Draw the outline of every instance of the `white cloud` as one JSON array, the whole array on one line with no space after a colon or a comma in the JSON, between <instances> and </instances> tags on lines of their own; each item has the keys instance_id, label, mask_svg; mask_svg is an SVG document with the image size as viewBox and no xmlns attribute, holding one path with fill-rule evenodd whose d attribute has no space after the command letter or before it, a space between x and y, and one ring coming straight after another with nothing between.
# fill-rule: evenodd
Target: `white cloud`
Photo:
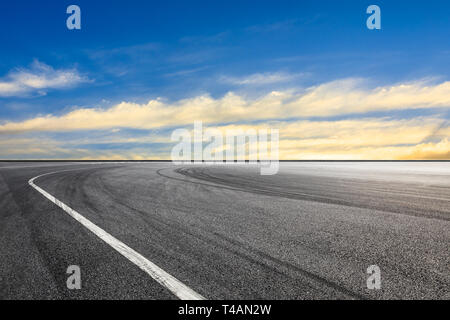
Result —
<instances>
[{"instance_id":1,"label":"white cloud","mask_svg":"<svg viewBox=\"0 0 450 320\"><path fill-rule=\"evenodd\" d=\"M235 85L255 85L255 86L272 84L286 82L291 81L297 78L303 74L291 74L283 72L276 72L274 73L256 73L248 76L242 77L236 77L224 76L220 78L221 81L227 83Z\"/></svg>"},{"instance_id":2,"label":"white cloud","mask_svg":"<svg viewBox=\"0 0 450 320\"><path fill-rule=\"evenodd\" d=\"M0 80L0 97L25 96L32 93L36 93L40 95L44 94L51 89L60 89L73 87L81 83L90 81L87 77L80 75L76 69L65 69L55 70L52 67L38 61L34 61L29 69L17 69L10 72L7 76Z\"/></svg>"}]
</instances>

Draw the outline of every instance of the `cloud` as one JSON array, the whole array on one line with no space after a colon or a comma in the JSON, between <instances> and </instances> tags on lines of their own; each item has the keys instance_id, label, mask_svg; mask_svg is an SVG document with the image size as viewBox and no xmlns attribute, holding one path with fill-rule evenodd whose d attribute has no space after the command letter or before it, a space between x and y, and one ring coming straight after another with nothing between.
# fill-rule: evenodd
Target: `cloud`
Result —
<instances>
[{"instance_id":1,"label":"cloud","mask_svg":"<svg viewBox=\"0 0 450 320\"><path fill-rule=\"evenodd\" d=\"M17 69L10 72L7 76L0 80L0 97L4 97L25 96L32 93L42 95L51 89L61 89L73 87L81 83L90 81L89 79L79 74L76 69L66 69L56 70L49 66L36 60L32 64L30 69Z\"/></svg>"},{"instance_id":2,"label":"cloud","mask_svg":"<svg viewBox=\"0 0 450 320\"><path fill-rule=\"evenodd\" d=\"M196 120L201 120L205 123L211 124L245 122L259 120L299 118L340 116L352 114L364 114L368 112L436 108L450 108L450 82L444 82L432 85L425 82L418 82L373 88L369 89L362 87L366 83L357 79L346 79L308 88L299 92L291 91L275 91L255 99L247 99L231 92L220 98L216 99L206 95L181 100L171 103L167 103L160 99L151 100L145 104L123 102L110 108L81 108L59 116L49 115L37 117L19 122L5 122L0 125L0 133L5 133L33 131L49 131L100 130L116 128L154 129L164 127L173 127L192 124Z\"/></svg>"},{"instance_id":3,"label":"cloud","mask_svg":"<svg viewBox=\"0 0 450 320\"><path fill-rule=\"evenodd\" d=\"M427 80L370 88L367 81L360 79L345 79L298 90L273 91L257 98L247 98L231 92L219 98L204 95L172 102L156 99L143 104L124 102L108 108L80 108L58 116L50 114L16 122L4 121L0 126L1 141L0 146L0 158L95 159L140 159L145 158L166 159L170 157L170 149L173 144L170 140L171 130L182 127L191 128L194 121L201 120L207 127L216 127L221 130L232 129L247 129L278 128L280 132L280 159L450 159L450 123L447 118L450 104L450 82L431 83ZM430 112L418 111L414 114L427 114L406 119L397 119L389 116L393 111L400 110L426 109ZM374 111L381 111L385 116L374 116Z\"/></svg>"},{"instance_id":4,"label":"cloud","mask_svg":"<svg viewBox=\"0 0 450 320\"><path fill-rule=\"evenodd\" d=\"M279 129L279 151L280 159L313 160L328 160L332 159L339 160L398 160L421 159L425 160L434 159L450 159L450 126L444 127L436 141L424 142L435 130L442 123L442 119L421 117L416 119L404 120L394 120L387 118L370 118L351 120L327 121L315 121L303 120L291 122L280 121L261 123L257 125L237 125L213 126L221 131L224 136L226 132L245 132L250 129L256 130L272 128Z\"/></svg>"},{"instance_id":5,"label":"cloud","mask_svg":"<svg viewBox=\"0 0 450 320\"><path fill-rule=\"evenodd\" d=\"M0 158L4 159L8 159L39 158L53 158L57 154L66 154L71 152L65 148L63 144L57 141L47 138L41 139L25 137L19 137L17 138L11 137L8 139L0 140Z\"/></svg>"},{"instance_id":6,"label":"cloud","mask_svg":"<svg viewBox=\"0 0 450 320\"><path fill-rule=\"evenodd\" d=\"M405 149L401 159L405 159L412 160L410 159L435 160L450 160L450 139L446 138L436 143L431 142L419 144Z\"/></svg>"},{"instance_id":7,"label":"cloud","mask_svg":"<svg viewBox=\"0 0 450 320\"><path fill-rule=\"evenodd\" d=\"M147 56L154 53L158 52L160 49L160 45L157 43L146 43L142 44L129 46L125 46L108 49L88 50L85 51L91 59L96 60L101 60L113 58L120 59L128 58L134 60L139 59L143 56Z\"/></svg>"},{"instance_id":8,"label":"cloud","mask_svg":"<svg viewBox=\"0 0 450 320\"><path fill-rule=\"evenodd\" d=\"M179 40L181 43L198 45L199 44L213 44L223 42L230 34L229 30L212 35L208 36L188 36L184 37Z\"/></svg>"},{"instance_id":9,"label":"cloud","mask_svg":"<svg viewBox=\"0 0 450 320\"><path fill-rule=\"evenodd\" d=\"M272 23L266 24L262 24L250 26L245 29L248 32L257 33L274 32L272 31L288 30L293 28L300 23L304 23L298 19L287 19L289 20L280 21Z\"/></svg>"},{"instance_id":10,"label":"cloud","mask_svg":"<svg viewBox=\"0 0 450 320\"><path fill-rule=\"evenodd\" d=\"M220 81L231 84L236 85L265 85L285 82L294 80L300 76L299 74L295 75L281 72L275 73L257 73L244 77L234 77L224 76L220 78Z\"/></svg>"},{"instance_id":11,"label":"cloud","mask_svg":"<svg viewBox=\"0 0 450 320\"><path fill-rule=\"evenodd\" d=\"M21 159L64 160L72 159L79 160L89 160L93 159L104 160L114 160L127 159L132 160L157 159L168 159L167 155L171 153L166 149L170 147L158 149L154 147L150 148L145 146L121 149L115 148L94 149L78 145L85 139L77 139L68 141L64 139L56 139L42 136L38 138L21 137L0 141L0 159L20 160ZM106 140L103 140L104 143L110 143ZM88 139L92 144L92 140Z\"/></svg>"},{"instance_id":12,"label":"cloud","mask_svg":"<svg viewBox=\"0 0 450 320\"><path fill-rule=\"evenodd\" d=\"M381 111L400 110L424 108L450 107L450 82L444 82L437 84L432 84L425 80L388 86L383 86L372 89L366 88L365 81L360 79L345 79L324 84L307 90L305 94L300 96L295 100L294 105L299 105L304 106L303 110L303 114L308 115L322 116L375 111Z\"/></svg>"},{"instance_id":13,"label":"cloud","mask_svg":"<svg viewBox=\"0 0 450 320\"><path fill-rule=\"evenodd\" d=\"M197 50L191 50L193 49L188 50L180 51L174 54L167 56L166 60L169 64L173 66L182 65L195 65L210 61L216 60L219 56L223 55L223 54L226 49L219 47L213 48L208 48Z\"/></svg>"},{"instance_id":14,"label":"cloud","mask_svg":"<svg viewBox=\"0 0 450 320\"><path fill-rule=\"evenodd\" d=\"M178 77L189 76L196 73L203 71L209 68L208 66L203 66L203 67L187 69L184 69L173 72L170 72L163 75L166 77Z\"/></svg>"},{"instance_id":15,"label":"cloud","mask_svg":"<svg viewBox=\"0 0 450 320\"><path fill-rule=\"evenodd\" d=\"M416 159L450 159L450 126L444 127L432 142L426 140L443 121L437 118L422 117L417 119L401 120L394 120L387 118L372 118L332 121L313 121L309 120L289 121L274 121L252 124L211 125L205 127L218 129L224 134L228 132L266 129L270 128L279 129L280 136L279 151L281 159L315 160L338 159L346 160L383 159L395 160ZM170 159L170 151L174 144L170 139L171 130L136 135L120 131L116 132L104 131L80 133L76 136L64 137L56 135L46 138L44 134L33 138L11 135L0 142L0 158L7 159L29 158L37 159ZM186 127L192 129L192 124Z\"/></svg>"}]
</instances>

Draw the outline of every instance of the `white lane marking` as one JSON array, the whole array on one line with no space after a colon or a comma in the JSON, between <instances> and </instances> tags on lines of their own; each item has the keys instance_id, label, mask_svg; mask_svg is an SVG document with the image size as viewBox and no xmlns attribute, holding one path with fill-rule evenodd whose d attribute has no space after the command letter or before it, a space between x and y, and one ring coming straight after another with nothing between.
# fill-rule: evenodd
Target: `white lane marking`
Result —
<instances>
[{"instance_id":1,"label":"white lane marking","mask_svg":"<svg viewBox=\"0 0 450 320\"><path fill-rule=\"evenodd\" d=\"M176 296L182 300L204 300L205 298L156 265L134 250L102 229L62 202L35 184L33 181L43 176L61 172L59 171L40 175L30 179L28 183L31 186L62 209L73 218L79 222L88 229L138 267L149 275L160 284L165 287Z\"/></svg>"}]
</instances>

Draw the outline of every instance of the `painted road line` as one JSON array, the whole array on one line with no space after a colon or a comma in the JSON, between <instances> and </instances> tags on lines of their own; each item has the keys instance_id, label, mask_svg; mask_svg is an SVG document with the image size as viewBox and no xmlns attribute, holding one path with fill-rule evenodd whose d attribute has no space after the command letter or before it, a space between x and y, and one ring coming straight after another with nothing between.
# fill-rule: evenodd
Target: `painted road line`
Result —
<instances>
[{"instance_id":1,"label":"painted road line","mask_svg":"<svg viewBox=\"0 0 450 320\"><path fill-rule=\"evenodd\" d=\"M40 177L60 172L62 171L58 171L37 176L29 180L28 184L43 195L49 200L55 204L105 242L138 267L149 275L156 281L167 289L180 299L185 300L204 300L205 298L156 265L134 250L99 227L73 209L68 206L35 184L34 181Z\"/></svg>"}]
</instances>

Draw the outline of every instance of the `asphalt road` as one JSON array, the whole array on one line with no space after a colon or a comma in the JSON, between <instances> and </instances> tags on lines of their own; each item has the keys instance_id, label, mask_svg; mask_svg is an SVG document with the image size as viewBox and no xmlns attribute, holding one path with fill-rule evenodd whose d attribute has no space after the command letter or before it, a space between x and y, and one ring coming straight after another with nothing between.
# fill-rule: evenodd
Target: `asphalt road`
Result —
<instances>
[{"instance_id":1,"label":"asphalt road","mask_svg":"<svg viewBox=\"0 0 450 320\"><path fill-rule=\"evenodd\" d=\"M279 173L273 176L261 176L256 166L179 166L163 163L0 163L0 299L177 299L174 294L28 184L29 179L45 173L56 172L35 179L37 185L125 244L199 294L208 299L450 299L450 162L430 163L282 163ZM77 265L81 267L82 290L68 290L66 268L71 265ZM381 270L381 290L367 290L367 267L377 264Z\"/></svg>"}]
</instances>

